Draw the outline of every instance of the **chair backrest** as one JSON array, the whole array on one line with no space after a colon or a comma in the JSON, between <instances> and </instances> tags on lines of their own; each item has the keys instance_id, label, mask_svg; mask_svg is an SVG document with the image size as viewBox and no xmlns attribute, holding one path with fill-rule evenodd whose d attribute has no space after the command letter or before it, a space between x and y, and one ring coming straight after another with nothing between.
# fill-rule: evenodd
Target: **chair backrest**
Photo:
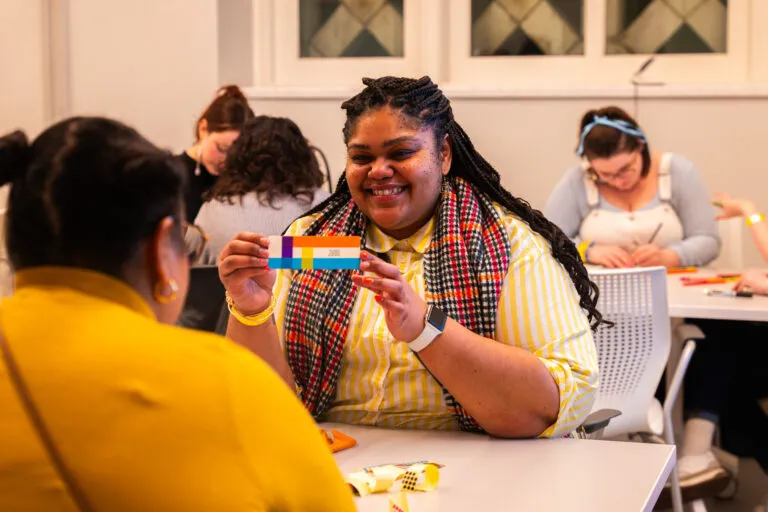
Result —
<instances>
[{"instance_id":1,"label":"chair backrest","mask_svg":"<svg viewBox=\"0 0 768 512\"><path fill-rule=\"evenodd\" d=\"M178 324L184 327L211 332L216 332L225 302L225 289L219 278L217 266L207 266L205 267L193 267L190 271L190 278L188 294Z\"/></svg>"},{"instance_id":2,"label":"chair backrest","mask_svg":"<svg viewBox=\"0 0 768 512\"><path fill-rule=\"evenodd\" d=\"M718 221L719 232L721 239L721 248L720 253L716 259L708 265L713 268L724 269L739 270L743 268L743 228L744 224L743 219L739 218L730 219Z\"/></svg>"},{"instance_id":3,"label":"chair backrest","mask_svg":"<svg viewBox=\"0 0 768 512\"><path fill-rule=\"evenodd\" d=\"M603 435L609 437L632 432L658 431L662 425L649 426L649 412L654 407L659 408L654 395L668 359L671 341L667 294L667 278L665 269L661 267L614 270L591 270L590 275L599 287L600 293L597 307L605 318L615 323L613 327L601 325L594 336L598 357L599 373L599 388L593 411L609 408L621 411L622 415L612 420Z\"/></svg>"}]
</instances>

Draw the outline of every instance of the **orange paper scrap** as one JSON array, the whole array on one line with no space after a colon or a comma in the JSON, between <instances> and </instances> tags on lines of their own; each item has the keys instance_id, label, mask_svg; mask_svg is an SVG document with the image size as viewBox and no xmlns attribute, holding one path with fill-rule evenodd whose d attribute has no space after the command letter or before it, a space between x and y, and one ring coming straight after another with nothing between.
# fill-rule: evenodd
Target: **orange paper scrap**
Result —
<instances>
[{"instance_id":1,"label":"orange paper scrap","mask_svg":"<svg viewBox=\"0 0 768 512\"><path fill-rule=\"evenodd\" d=\"M323 429L321 429L321 433L328 443L330 448L333 453L356 446L357 442L355 439L342 433L338 430L332 429L330 435Z\"/></svg>"}]
</instances>

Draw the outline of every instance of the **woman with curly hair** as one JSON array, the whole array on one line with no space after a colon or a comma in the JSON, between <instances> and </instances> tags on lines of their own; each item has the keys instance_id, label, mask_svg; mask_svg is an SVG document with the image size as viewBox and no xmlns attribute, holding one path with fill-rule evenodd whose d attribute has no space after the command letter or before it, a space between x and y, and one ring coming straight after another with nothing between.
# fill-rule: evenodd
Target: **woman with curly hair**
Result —
<instances>
[{"instance_id":1,"label":"woman with curly hair","mask_svg":"<svg viewBox=\"0 0 768 512\"><path fill-rule=\"evenodd\" d=\"M246 122L241 135L234 143L229 152L222 171L215 185L206 195L206 200L195 221L209 235L210 240L200 262L200 266L216 265L219 253L229 240L239 232L247 231L273 235L280 235L291 222L329 196L321 187L323 183L323 177L311 147L297 125L291 119L266 116L259 116Z\"/></svg>"}]
</instances>

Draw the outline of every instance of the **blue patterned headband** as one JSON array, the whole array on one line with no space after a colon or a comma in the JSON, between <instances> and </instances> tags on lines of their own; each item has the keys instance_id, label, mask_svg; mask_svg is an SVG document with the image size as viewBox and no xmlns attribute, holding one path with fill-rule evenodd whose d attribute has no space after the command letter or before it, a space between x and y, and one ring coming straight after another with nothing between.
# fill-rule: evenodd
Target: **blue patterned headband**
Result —
<instances>
[{"instance_id":1,"label":"blue patterned headband","mask_svg":"<svg viewBox=\"0 0 768 512\"><path fill-rule=\"evenodd\" d=\"M620 119L610 119L604 116L594 116L592 121L586 125L582 131L578 148L576 152L578 156L583 156L585 139L594 127L599 125L613 128L621 132L638 139L643 143L648 143L644 134L636 125Z\"/></svg>"}]
</instances>

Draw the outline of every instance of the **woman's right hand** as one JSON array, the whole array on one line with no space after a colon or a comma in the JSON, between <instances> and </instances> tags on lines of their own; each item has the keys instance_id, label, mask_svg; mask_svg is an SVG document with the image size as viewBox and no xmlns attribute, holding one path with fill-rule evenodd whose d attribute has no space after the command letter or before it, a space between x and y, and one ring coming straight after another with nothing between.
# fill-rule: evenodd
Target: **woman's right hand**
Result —
<instances>
[{"instance_id":1,"label":"woman's right hand","mask_svg":"<svg viewBox=\"0 0 768 512\"><path fill-rule=\"evenodd\" d=\"M259 234L243 232L238 234L225 245L219 256L218 263L219 276L234 304L238 311L244 315L248 316L256 314L266 309L270 304L273 286L276 279L276 271L268 269L269 241L267 237Z\"/></svg>"},{"instance_id":2,"label":"woman's right hand","mask_svg":"<svg viewBox=\"0 0 768 512\"><path fill-rule=\"evenodd\" d=\"M607 268L627 268L634 267L635 263L630 253L620 246L608 245L593 245L588 251L588 264L594 264L601 265Z\"/></svg>"}]
</instances>

